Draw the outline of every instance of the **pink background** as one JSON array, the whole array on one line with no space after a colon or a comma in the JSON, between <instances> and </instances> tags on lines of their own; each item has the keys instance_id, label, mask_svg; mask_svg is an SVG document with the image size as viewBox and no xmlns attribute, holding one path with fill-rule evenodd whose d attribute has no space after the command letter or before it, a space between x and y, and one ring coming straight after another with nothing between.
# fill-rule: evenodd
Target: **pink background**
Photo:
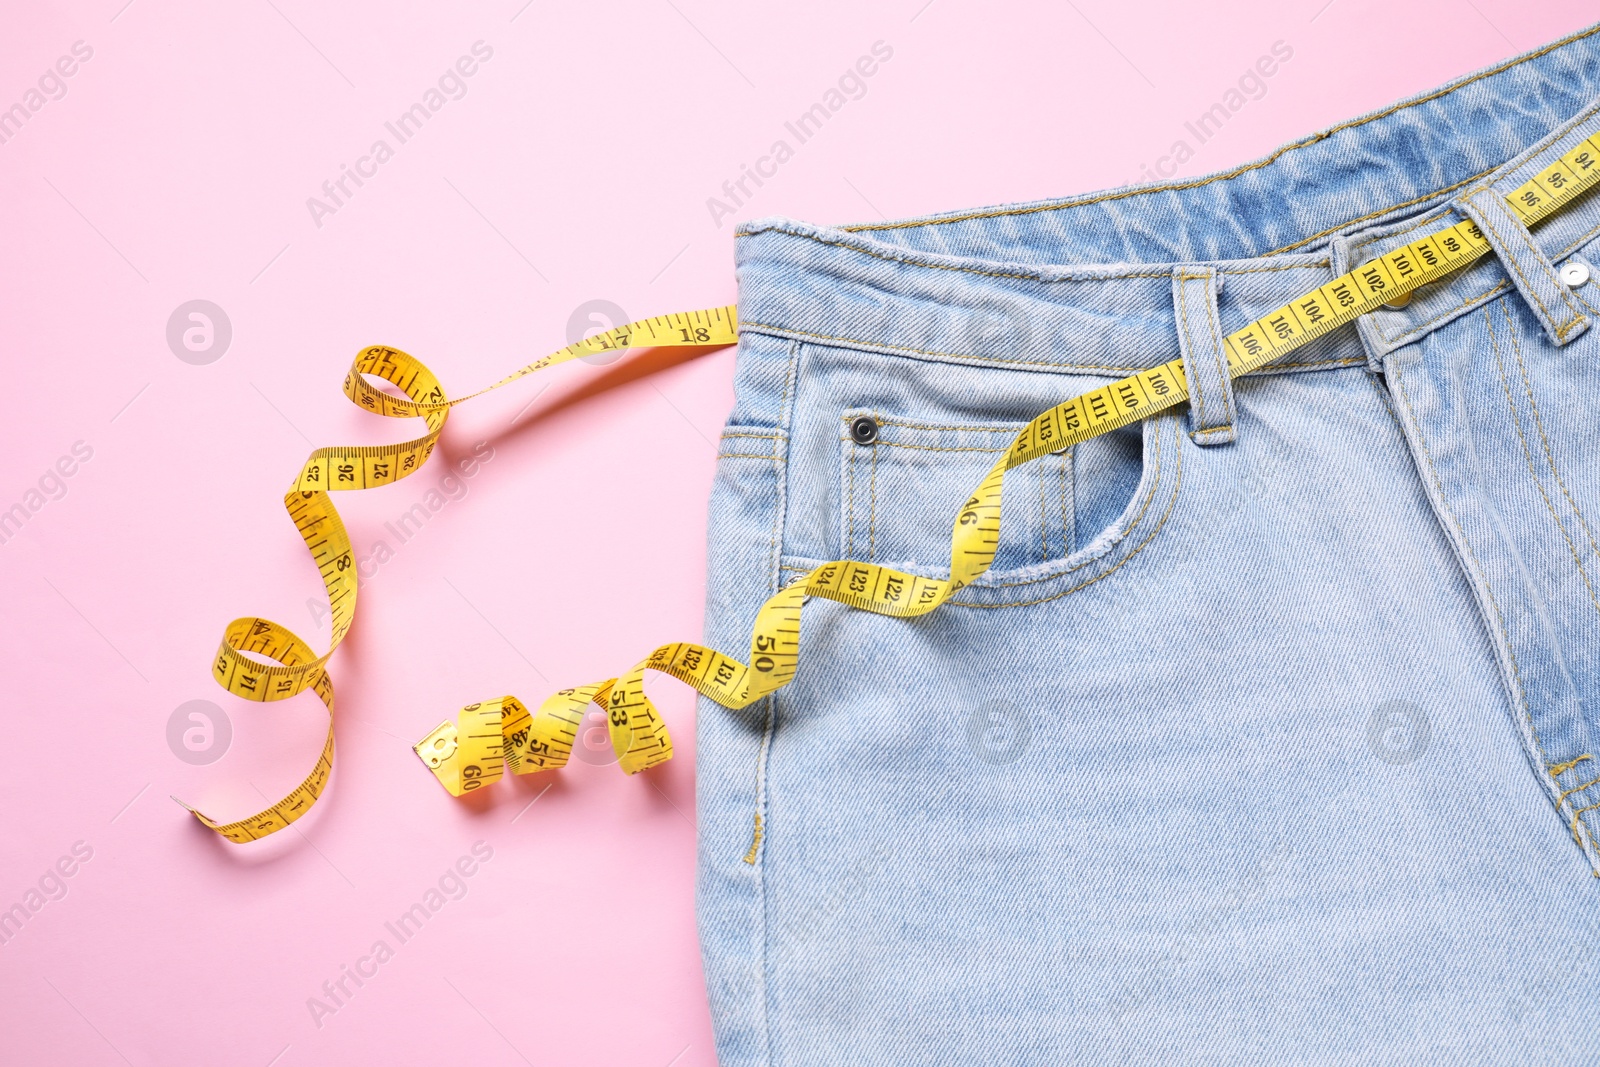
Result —
<instances>
[{"instance_id":1,"label":"pink background","mask_svg":"<svg viewBox=\"0 0 1600 1067\"><path fill-rule=\"evenodd\" d=\"M516 0L449 5L319 5L300 0L99 0L9 7L0 46L0 108L18 101L80 39L94 53L0 150L4 362L12 401L0 429L0 508L44 502L0 549L0 663L7 685L0 909L20 901L76 842L93 853L0 951L0 1059L81 1064L548 1063L694 1067L715 1062L693 922L693 702L675 682L656 686L678 746L675 761L636 779L588 762L453 801L418 763L409 745L462 703L511 691L535 703L554 688L610 677L660 642L700 633L706 500L720 423L731 403L732 353L560 367L457 410L442 441L448 457L487 441L494 457L404 545L384 529L440 482L444 457L398 486L336 498L359 553L395 551L362 588L355 630L334 660L339 748L330 789L311 816L266 842L237 848L201 829L168 795L229 819L250 814L300 781L320 749L325 712L310 694L270 706L242 703L213 685L207 665L227 619L260 613L326 647L321 588L279 498L311 446L402 440L421 424L373 418L344 400L338 385L357 348L381 341L421 356L458 396L564 344L573 310L601 298L637 317L733 302L732 223L715 224L706 201L783 137L796 152L735 214L857 221L1083 192L1135 180L1181 137L1196 151L1181 173L1202 174L1578 29L1594 16L1579 0L1304 0L1208 5L1081 0L1064 5L933 0L769 5L663 0L605 7ZM205 366L180 361L165 340L169 315L196 297L217 303L232 322L231 347ZM173 710L197 698L214 702L232 722L232 746L209 766L181 762L166 739ZM1184 129L1280 39L1294 54L1214 138L1197 148ZM783 130L879 40L894 54L819 134L799 146ZM494 53L408 144L384 129L480 39ZM407 944L385 930L480 839L494 854ZM334 213L314 223L305 202L383 137L396 153ZM316 1018L306 1003L383 938L395 953L333 1013ZM93 457L33 498L42 476L80 440Z\"/></svg>"}]
</instances>

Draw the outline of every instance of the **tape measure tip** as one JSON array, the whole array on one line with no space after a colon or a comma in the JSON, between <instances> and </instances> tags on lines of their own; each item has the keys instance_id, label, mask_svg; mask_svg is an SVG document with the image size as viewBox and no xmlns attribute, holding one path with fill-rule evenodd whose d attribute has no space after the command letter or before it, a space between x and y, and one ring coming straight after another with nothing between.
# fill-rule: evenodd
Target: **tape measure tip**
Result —
<instances>
[{"instance_id":1,"label":"tape measure tip","mask_svg":"<svg viewBox=\"0 0 1600 1067\"><path fill-rule=\"evenodd\" d=\"M414 753L432 770L436 770L455 753L458 743L456 722L445 720L438 725L413 747Z\"/></svg>"}]
</instances>

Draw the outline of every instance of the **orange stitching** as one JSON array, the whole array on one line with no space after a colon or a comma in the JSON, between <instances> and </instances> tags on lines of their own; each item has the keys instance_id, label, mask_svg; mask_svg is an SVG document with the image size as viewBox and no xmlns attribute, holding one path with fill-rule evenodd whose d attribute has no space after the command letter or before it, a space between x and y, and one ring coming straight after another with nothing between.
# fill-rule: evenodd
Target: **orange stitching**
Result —
<instances>
[{"instance_id":1,"label":"orange stitching","mask_svg":"<svg viewBox=\"0 0 1600 1067\"><path fill-rule=\"evenodd\" d=\"M1159 440L1156 445L1154 463L1145 497L1137 514L1130 520L1122 524L1123 530L1098 553L1070 567L1040 577L1011 582L996 582L986 583L985 588L1010 588L1037 584L1053 580L1082 569L1102 559L1122 544L1139 525L1153 500L1161 483L1162 447ZM1178 432L1174 421L1174 439L1179 441ZM1010 606L1006 605L983 605L971 604L970 606ZM1180 442L1180 467L1181 471L1181 446Z\"/></svg>"},{"instance_id":2,"label":"orange stitching","mask_svg":"<svg viewBox=\"0 0 1600 1067\"><path fill-rule=\"evenodd\" d=\"M1582 813L1600 808L1600 802L1575 810L1572 815L1571 829L1575 842L1579 845L1580 849L1584 847L1584 842L1578 832L1580 827L1586 831L1586 835L1592 840L1592 834L1588 834L1588 829L1581 819ZM1596 877L1600 877L1600 871L1595 871Z\"/></svg>"},{"instance_id":3,"label":"orange stitching","mask_svg":"<svg viewBox=\"0 0 1600 1067\"><path fill-rule=\"evenodd\" d=\"M918 259L914 251L891 246L900 254L892 255L840 241L828 239L817 234L801 232L774 225L770 229L827 246L840 248L877 259L902 265L1007 279L1035 281L1046 284L1146 278L1170 278L1170 270L1154 271L1133 271L1115 274L1068 274L1055 277L1044 277L1042 268L1029 273L991 271L978 268L928 262Z\"/></svg>"},{"instance_id":4,"label":"orange stitching","mask_svg":"<svg viewBox=\"0 0 1600 1067\"><path fill-rule=\"evenodd\" d=\"M1307 146L1340 129L1336 128L1324 134L1315 135L1299 143L1283 146L1272 155L1254 163L1226 172L1184 183L1114 192L1079 200L1065 200L1023 209L976 212L951 218L913 220L897 223L838 227L845 232L860 232L880 230L914 228L980 219L1067 209L1113 200L1159 192L1199 187L1216 181L1230 179L1246 171L1269 165L1284 152ZM1292 243L1260 254L1264 257L1283 253L1303 246L1353 224L1402 209L1451 192L1484 176L1504 165L1500 163L1455 183L1356 217Z\"/></svg>"},{"instance_id":5,"label":"orange stitching","mask_svg":"<svg viewBox=\"0 0 1600 1067\"><path fill-rule=\"evenodd\" d=\"M1271 164L1286 153L1315 144L1345 130L1358 127L1406 109L1443 97L1479 80L1497 74L1600 31L1598 26L1555 42L1538 51L1519 57L1413 100L1397 104L1366 117L1346 121L1294 143L1281 147L1262 159L1206 178L1108 193L1080 201L1058 201L1026 208L973 213L936 219L878 224L865 224L847 228L853 231L895 229L960 222L974 219L1033 213L1082 206L1103 201L1197 187L1233 177Z\"/></svg>"},{"instance_id":6,"label":"orange stitching","mask_svg":"<svg viewBox=\"0 0 1600 1067\"><path fill-rule=\"evenodd\" d=\"M746 863L754 866L763 836L763 823L761 813L757 811L754 818L754 828L753 839L749 850L743 858Z\"/></svg>"},{"instance_id":7,"label":"orange stitching","mask_svg":"<svg viewBox=\"0 0 1600 1067\"><path fill-rule=\"evenodd\" d=\"M1031 361L928 350L886 342L824 334L791 327L745 320L740 323L741 330L766 330L782 335L796 335L826 341L890 349L945 359L971 360L1009 365L1053 367L1065 371L1101 371L1111 373L1136 373L1161 365L1165 360L1144 365L1101 365L1066 363L1044 360ZM1287 373L1303 369L1366 361L1341 359L1297 362L1277 362L1250 373L1256 375Z\"/></svg>"},{"instance_id":8,"label":"orange stitching","mask_svg":"<svg viewBox=\"0 0 1600 1067\"><path fill-rule=\"evenodd\" d=\"M1411 327L1404 332L1392 337L1380 329L1376 330L1387 344L1399 344L1401 338L1414 337L1427 327L1462 310L1477 300L1489 297L1507 288L1510 281L1503 279L1494 286L1480 294L1469 296L1458 305L1424 322ZM1570 243L1554 255L1554 260L1568 257L1577 249L1600 235L1599 224ZM1431 216L1409 228L1389 236L1396 236L1437 220L1436 216ZM1600 313L1579 294L1574 291L1573 296L1580 300L1591 312ZM1378 242L1370 240L1359 247L1363 250ZM1285 366L1310 366L1315 364L1291 364Z\"/></svg>"},{"instance_id":9,"label":"orange stitching","mask_svg":"<svg viewBox=\"0 0 1600 1067\"><path fill-rule=\"evenodd\" d=\"M1035 479L1038 492L1039 517L1042 551L1040 562L1048 562L1050 555L1048 539L1048 524L1045 520L1046 508L1046 501L1045 478L1042 472Z\"/></svg>"},{"instance_id":10,"label":"orange stitching","mask_svg":"<svg viewBox=\"0 0 1600 1067\"><path fill-rule=\"evenodd\" d=\"M1585 299L1579 291L1573 290L1571 295L1581 303L1592 313L1600 314L1600 310L1598 310Z\"/></svg>"},{"instance_id":11,"label":"orange stitching","mask_svg":"<svg viewBox=\"0 0 1600 1067\"><path fill-rule=\"evenodd\" d=\"M1184 353L1186 376L1190 378L1190 389L1193 399L1199 404L1199 422L1203 428L1206 424L1204 391L1198 376L1192 370L1193 346L1186 306L1186 285L1182 283L1188 280L1189 275L1181 275L1177 288L1178 302L1178 314L1185 346Z\"/></svg>"},{"instance_id":12,"label":"orange stitching","mask_svg":"<svg viewBox=\"0 0 1600 1067\"><path fill-rule=\"evenodd\" d=\"M1600 233L1600 225L1598 225L1586 232L1558 253L1554 258L1563 258L1572 253L1575 249L1589 241Z\"/></svg>"},{"instance_id":13,"label":"orange stitching","mask_svg":"<svg viewBox=\"0 0 1600 1067\"><path fill-rule=\"evenodd\" d=\"M1153 463L1149 473L1149 484L1144 490L1144 499L1139 510L1133 517L1122 524L1124 531L1106 545L1102 551L1068 568L1046 575L1021 581L986 583L982 588L1008 588L1037 584L1050 581L1082 569L1100 560L1120 546L1139 525L1162 484L1162 448L1158 439L1154 452ZM973 604L953 600L948 602L975 607L1000 607L1017 605L1001 604L997 605ZM782 569L802 573L808 569L785 564ZM1181 447L1179 443L1178 448L1180 486L1182 464Z\"/></svg>"},{"instance_id":14,"label":"orange stitching","mask_svg":"<svg viewBox=\"0 0 1600 1067\"><path fill-rule=\"evenodd\" d=\"M1173 510L1181 491L1182 469L1182 452L1181 439L1175 435L1178 463L1176 484L1166 510L1157 525L1141 543L1126 556L1106 571L1066 591L1028 601L996 604L972 603L952 600L951 603L966 607L989 609L1028 606L1055 600L1087 587L1111 575L1136 556L1149 544L1165 525Z\"/></svg>"},{"instance_id":15,"label":"orange stitching","mask_svg":"<svg viewBox=\"0 0 1600 1067\"><path fill-rule=\"evenodd\" d=\"M878 450L873 446L871 459L870 480L870 498L871 502L869 516L869 547L867 557L869 561L875 558L875 534L877 495L876 482L876 474L878 459Z\"/></svg>"},{"instance_id":16,"label":"orange stitching","mask_svg":"<svg viewBox=\"0 0 1600 1067\"><path fill-rule=\"evenodd\" d=\"M1432 209L1402 228L1383 233L1351 245L1350 254L1355 257L1374 245L1387 242L1444 219L1450 213L1444 205L1439 208ZM1497 169L1499 164L1448 187L1436 191L1434 195L1450 192L1469 184ZM1351 221L1359 222L1386 212L1380 211ZM1419 201L1411 201L1394 207L1409 206Z\"/></svg>"},{"instance_id":17,"label":"orange stitching","mask_svg":"<svg viewBox=\"0 0 1600 1067\"><path fill-rule=\"evenodd\" d=\"M1211 287L1211 283L1208 278L1204 287L1207 311L1211 326L1210 341L1218 371L1225 408L1227 414L1226 427L1231 428L1236 420L1229 375L1223 364L1222 349L1222 339L1216 316L1216 299Z\"/></svg>"},{"instance_id":18,"label":"orange stitching","mask_svg":"<svg viewBox=\"0 0 1600 1067\"><path fill-rule=\"evenodd\" d=\"M932 446L890 441L879 439L872 447L874 451L871 486L872 502L871 518L869 522L869 540L868 561L875 557L875 530L876 496L875 480L876 464L876 448L896 448L922 451L945 452L969 452L991 454L1009 451L1009 446L996 448L943 446ZM1049 548L1043 515L1044 511L1044 483L1042 475L1037 481L1040 494L1041 535L1044 545L1044 560L1049 560ZM1063 514L1063 536L1066 537L1066 524L1065 470L1063 466L1061 473L1063 488L1062 504ZM851 499L850 525L853 532L853 475L846 490ZM880 425L912 426L917 425L887 420L879 420ZM852 438L839 437L841 444L853 444ZM747 457L741 454L733 458L767 458L763 457ZM962 427L962 429L983 429L979 427ZM845 556L850 558L848 546ZM853 534L849 546L853 547ZM949 430L957 427L944 427ZM1013 437L1016 431L1011 431Z\"/></svg>"},{"instance_id":19,"label":"orange stitching","mask_svg":"<svg viewBox=\"0 0 1600 1067\"><path fill-rule=\"evenodd\" d=\"M876 448L884 447L939 452L965 452L994 453L1008 451L1007 447L995 448L919 445L902 442L880 440L871 447ZM849 438L839 438L843 442L850 442Z\"/></svg>"},{"instance_id":20,"label":"orange stitching","mask_svg":"<svg viewBox=\"0 0 1600 1067\"><path fill-rule=\"evenodd\" d=\"M1575 793L1583 791L1590 787L1600 783L1600 776L1580 785L1567 790L1559 795L1558 802L1558 806L1565 801L1567 797Z\"/></svg>"},{"instance_id":21,"label":"orange stitching","mask_svg":"<svg viewBox=\"0 0 1600 1067\"><path fill-rule=\"evenodd\" d=\"M1531 385L1531 381L1521 352L1520 337L1508 307L1502 307L1512 335L1512 345L1532 410L1534 421L1540 437L1546 462L1562 493L1587 535L1592 549L1600 556L1600 545L1596 544L1594 534L1587 521L1570 494L1556 466L1553 453ZM1568 543L1573 552L1573 556L1597 609L1600 610L1600 600L1595 600L1595 593L1575 547L1569 537ZM1509 403L1510 390L1507 384L1506 389ZM1566 534L1565 528L1558 519L1558 524ZM1505 376L1502 368L1502 378L1504 383ZM1546 496L1547 507L1550 502ZM1529 461L1532 468L1531 455ZM1491 341L1493 336L1491 326ZM1498 362L1498 347L1496 353ZM1524 440L1525 452L1527 447Z\"/></svg>"},{"instance_id":22,"label":"orange stitching","mask_svg":"<svg viewBox=\"0 0 1600 1067\"><path fill-rule=\"evenodd\" d=\"M1557 338L1563 340L1575 325L1587 321L1572 303L1570 290L1560 282L1552 266L1546 273L1547 279L1567 308L1571 316L1565 325L1557 328ZM1521 243L1527 251L1532 254L1536 263L1543 269L1543 252L1534 241L1532 233L1526 227L1516 222L1512 236ZM1517 270L1520 278L1522 271L1513 258L1513 265ZM1484 191L1490 195L1499 195L1491 189ZM1524 280L1531 292L1532 287L1524 276ZM1546 310L1547 318L1553 319Z\"/></svg>"},{"instance_id":23,"label":"orange stitching","mask_svg":"<svg viewBox=\"0 0 1600 1067\"><path fill-rule=\"evenodd\" d=\"M847 534L845 549L843 555L845 559L851 559L855 556L853 551L854 537L854 471L858 450L852 442L846 442L850 445L845 451L847 470L847 501L848 505L846 530Z\"/></svg>"},{"instance_id":24,"label":"orange stitching","mask_svg":"<svg viewBox=\"0 0 1600 1067\"><path fill-rule=\"evenodd\" d=\"M733 459L758 459L771 460L777 463L786 463L786 458L777 454L755 453L742 453L718 452L715 458L720 459L728 458Z\"/></svg>"},{"instance_id":25,"label":"orange stitching","mask_svg":"<svg viewBox=\"0 0 1600 1067\"><path fill-rule=\"evenodd\" d=\"M1530 475L1545 505L1567 544L1584 585L1588 590L1597 611L1600 611L1600 599L1596 598L1595 591L1585 570L1576 547L1551 501L1538 475L1537 469L1512 396L1489 309L1485 307L1485 318L1492 349L1515 430L1522 448ZM1510 316L1508 309L1506 315L1509 322Z\"/></svg>"},{"instance_id":26,"label":"orange stitching","mask_svg":"<svg viewBox=\"0 0 1600 1067\"><path fill-rule=\"evenodd\" d=\"M1562 296L1571 316L1565 325L1556 324L1554 318L1534 287L1522 270L1516 255L1508 254L1505 259L1521 280L1524 292L1542 311L1546 320L1555 330L1557 340L1564 340L1567 332L1579 321L1585 321L1558 286L1558 295ZM1510 244L1489 219L1489 212L1480 209L1481 221L1509 251ZM1524 247L1531 248L1536 256L1542 258L1542 251L1532 244L1531 234L1523 240ZM1497 195L1490 190L1490 195ZM1521 233L1516 237L1523 238Z\"/></svg>"},{"instance_id":27,"label":"orange stitching","mask_svg":"<svg viewBox=\"0 0 1600 1067\"><path fill-rule=\"evenodd\" d=\"M1020 422L1013 425L954 425L925 423L885 418L878 420L880 426L895 426L913 429L935 431L976 431L988 433L1001 433L1013 437L1028 423Z\"/></svg>"},{"instance_id":28,"label":"orange stitching","mask_svg":"<svg viewBox=\"0 0 1600 1067\"><path fill-rule=\"evenodd\" d=\"M1273 266L1249 267L1219 267L1217 273L1223 275L1276 272L1280 271L1304 269L1328 269L1331 265L1330 260L1324 259L1302 264L1289 264Z\"/></svg>"},{"instance_id":29,"label":"orange stitching","mask_svg":"<svg viewBox=\"0 0 1600 1067\"><path fill-rule=\"evenodd\" d=\"M988 356L935 351L878 341L824 334L796 328L745 320L740 323L741 329L762 329L814 338L819 340L872 346L942 358L968 359L989 362L1030 366L1049 366L1064 369L1115 372L1136 372L1147 368L1143 367L1116 365L1063 364L1053 361L1027 361Z\"/></svg>"},{"instance_id":30,"label":"orange stitching","mask_svg":"<svg viewBox=\"0 0 1600 1067\"><path fill-rule=\"evenodd\" d=\"M1549 772L1553 777L1558 776L1563 773L1584 762L1593 758L1590 754L1585 753L1574 759L1564 763L1550 767Z\"/></svg>"},{"instance_id":31,"label":"orange stitching","mask_svg":"<svg viewBox=\"0 0 1600 1067\"><path fill-rule=\"evenodd\" d=\"M762 813L765 803L766 763L776 722L776 694L765 700L767 714L755 770L754 820L755 832L751 848L744 858L745 862L753 866L758 858L762 835ZM773 524L769 534L769 572L773 575L774 585L781 584L783 567L779 539L784 514L787 488L778 466L779 459L775 447L773 472L775 493ZM785 426L789 424L790 412L788 405L791 390L795 388L800 349L799 342L790 341L783 389L780 400L780 417ZM763 956L767 947L763 941Z\"/></svg>"},{"instance_id":32,"label":"orange stitching","mask_svg":"<svg viewBox=\"0 0 1600 1067\"><path fill-rule=\"evenodd\" d=\"M1501 163L1476 173L1460 181L1399 203L1361 215L1319 232L1299 241L1277 248L1263 255L1275 255L1295 249L1362 222L1401 210L1450 193L1491 173L1505 164ZM1411 232L1403 230L1396 233Z\"/></svg>"},{"instance_id":33,"label":"orange stitching","mask_svg":"<svg viewBox=\"0 0 1600 1067\"><path fill-rule=\"evenodd\" d=\"M1449 507L1447 499L1424 434L1418 426L1417 439L1421 444L1438 492L1441 506L1460 536L1461 542L1483 579L1483 587L1498 619L1516 680L1519 699L1541 759L1548 765L1549 759L1532 718L1519 668L1503 616L1488 580L1465 532ZM1397 363L1395 370L1395 379L1400 389L1400 394L1414 423L1416 417L1403 381L1403 372ZM1571 828L1574 839L1580 849L1585 847L1578 833L1580 823L1575 814ZM1557 798L1557 810L1572 790ZM1581 757L1564 766L1568 768L1588 757ZM1587 784L1594 785L1600 778ZM1596 876L1600 876L1600 871L1595 871Z\"/></svg>"},{"instance_id":34,"label":"orange stitching","mask_svg":"<svg viewBox=\"0 0 1600 1067\"><path fill-rule=\"evenodd\" d=\"M974 274L980 276L1033 281L1045 284L1070 283L1086 283L1143 278L1169 278L1172 270L1130 271L1121 273L1065 274L1047 278L1042 267L1028 273L993 271L979 268L929 262L918 258L915 250L891 246L897 254L876 251L850 243L828 239L818 234L798 231L779 225L773 225L754 232L778 232L831 247L835 247L899 265ZM1327 259L1308 263L1234 268L1227 270L1227 274L1262 273L1303 269L1326 269L1329 265ZM848 227L841 227L843 232L854 232ZM740 234L745 238L754 234Z\"/></svg>"},{"instance_id":35,"label":"orange stitching","mask_svg":"<svg viewBox=\"0 0 1600 1067\"><path fill-rule=\"evenodd\" d=\"M772 457L774 461L773 474L777 499L774 505L774 522L769 537L769 574L775 569L781 571L781 554L778 543L784 508L782 502L786 487L777 465L780 461L786 464L786 458L778 457L779 445L774 445ZM794 386L800 347L798 342L790 341L783 389L780 400L780 417L787 426L789 415L788 402L791 388ZM787 432L783 433L782 443L787 444Z\"/></svg>"},{"instance_id":36,"label":"orange stitching","mask_svg":"<svg viewBox=\"0 0 1600 1067\"><path fill-rule=\"evenodd\" d=\"M1524 685L1504 617L1483 569L1462 527L1451 509L1424 433L1419 425L1403 380L1403 369L1396 362L1394 375L1401 399L1413 424L1417 426L1416 440L1420 443L1439 496L1441 508L1459 535L1461 543L1482 579L1483 587L1497 618L1507 652L1512 664L1517 690L1517 699L1523 710L1536 746L1543 761L1548 764L1550 759L1543 747L1527 701Z\"/></svg>"},{"instance_id":37,"label":"orange stitching","mask_svg":"<svg viewBox=\"0 0 1600 1067\"><path fill-rule=\"evenodd\" d=\"M1489 299L1497 293L1507 289L1510 284L1507 279L1503 279L1494 286L1482 293L1468 296L1462 303L1441 313L1426 321L1411 327L1404 332L1393 337L1384 333L1380 327L1375 327L1381 338L1390 346L1400 345L1406 338L1414 339L1422 334L1427 328L1444 319L1461 312L1476 301Z\"/></svg>"},{"instance_id":38,"label":"orange stitching","mask_svg":"<svg viewBox=\"0 0 1600 1067\"><path fill-rule=\"evenodd\" d=\"M1063 550L1063 558L1072 554L1074 542L1073 531L1069 529L1069 519L1067 485L1067 469L1072 457L1070 450L1058 467L1060 486L1060 495L1062 522Z\"/></svg>"}]
</instances>

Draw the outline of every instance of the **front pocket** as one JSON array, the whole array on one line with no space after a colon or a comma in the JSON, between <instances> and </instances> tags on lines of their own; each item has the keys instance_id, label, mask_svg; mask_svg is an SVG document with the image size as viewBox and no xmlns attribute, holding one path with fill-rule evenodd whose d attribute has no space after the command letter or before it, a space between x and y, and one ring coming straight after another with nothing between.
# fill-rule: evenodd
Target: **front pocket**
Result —
<instances>
[{"instance_id":1,"label":"front pocket","mask_svg":"<svg viewBox=\"0 0 1600 1067\"><path fill-rule=\"evenodd\" d=\"M1026 423L1019 422L943 424L870 409L849 409L840 416L840 558L875 562L923 573L942 573L948 568L954 519L969 495ZM1138 423L1008 471L1003 487L1001 529L994 562L984 579L987 584L1016 572L1067 558L1098 541L1122 523L1146 482L1147 429ZM870 443L861 443L851 429L865 417L876 427Z\"/></svg>"},{"instance_id":2,"label":"front pocket","mask_svg":"<svg viewBox=\"0 0 1600 1067\"><path fill-rule=\"evenodd\" d=\"M901 418L882 412L852 409L841 417L841 557L925 569L948 565L953 522L959 508L1025 424L1013 423L944 425ZM1043 458L1007 473L1003 496L1001 536L992 570L1011 570L1066 556L1074 550L1076 517L1071 451ZM877 437L870 443L858 443L850 429L862 418L874 419Z\"/></svg>"}]
</instances>

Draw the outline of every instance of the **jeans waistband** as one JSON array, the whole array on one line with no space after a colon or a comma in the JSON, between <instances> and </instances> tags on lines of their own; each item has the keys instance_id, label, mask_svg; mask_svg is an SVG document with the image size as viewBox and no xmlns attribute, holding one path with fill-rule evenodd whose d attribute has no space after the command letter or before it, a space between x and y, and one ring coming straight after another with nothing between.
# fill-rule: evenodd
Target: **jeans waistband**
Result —
<instances>
[{"instance_id":1,"label":"jeans waistband","mask_svg":"<svg viewBox=\"0 0 1600 1067\"><path fill-rule=\"evenodd\" d=\"M743 224L738 235L741 328L913 357L1010 368L1119 376L1169 361L1178 352L1172 276L1188 267L1211 267L1220 279L1216 309L1224 334L1240 328L1338 274L1463 218L1460 202L1488 188L1506 195L1600 127L1600 25L1515 59L1283 147L1260 160L1217 175L1048 201L832 229L775 217ZM1509 288L1504 267L1492 256L1424 290L1406 308L1374 312L1364 330L1369 344L1392 347L1415 339ZM1600 231L1600 197L1589 196L1539 226L1534 241L1551 260L1562 259ZM1269 373L1356 362L1338 332L1292 352Z\"/></svg>"}]
</instances>

